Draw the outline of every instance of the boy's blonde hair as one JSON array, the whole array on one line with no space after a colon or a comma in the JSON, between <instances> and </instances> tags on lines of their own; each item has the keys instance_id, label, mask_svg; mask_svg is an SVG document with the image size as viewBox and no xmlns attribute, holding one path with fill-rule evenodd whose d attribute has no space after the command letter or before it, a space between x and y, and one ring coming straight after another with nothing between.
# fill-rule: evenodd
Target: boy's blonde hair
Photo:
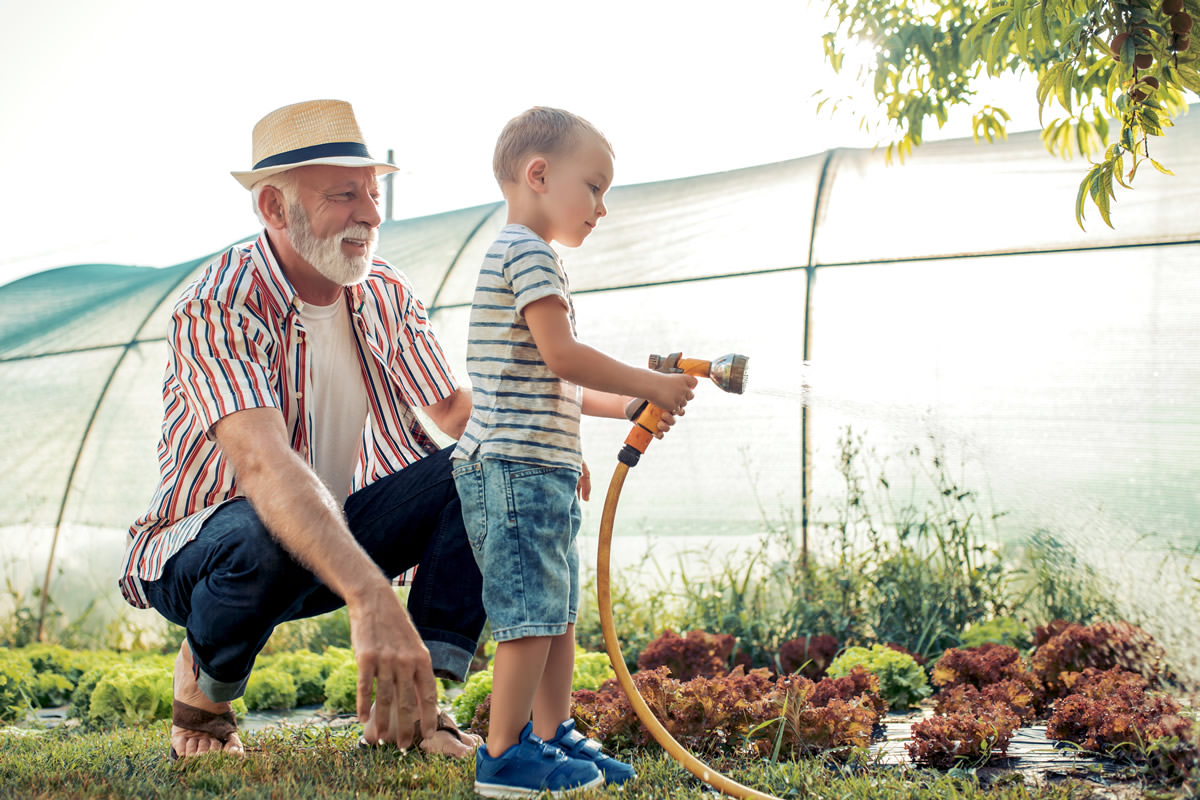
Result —
<instances>
[{"instance_id":1,"label":"boy's blonde hair","mask_svg":"<svg viewBox=\"0 0 1200 800\"><path fill-rule=\"evenodd\" d=\"M597 137L614 156L613 148L606 138L588 121L568 111L546 107L533 107L510 120L503 129L497 141L493 161L493 169L496 180L503 186L505 182L517 180L526 160L535 154L550 155L563 152L576 144L583 135L591 134Z\"/></svg>"}]
</instances>

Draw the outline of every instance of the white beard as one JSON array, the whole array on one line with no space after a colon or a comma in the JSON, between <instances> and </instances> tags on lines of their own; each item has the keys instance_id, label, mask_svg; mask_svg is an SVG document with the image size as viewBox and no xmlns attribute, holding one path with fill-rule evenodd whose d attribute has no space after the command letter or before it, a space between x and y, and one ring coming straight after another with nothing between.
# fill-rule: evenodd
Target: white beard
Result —
<instances>
[{"instance_id":1,"label":"white beard","mask_svg":"<svg viewBox=\"0 0 1200 800\"><path fill-rule=\"evenodd\" d=\"M298 202L288 204L288 232L293 247L300 256L323 276L340 286L348 286L362 281L369 273L377 242L377 230L364 225L353 225L327 238L321 239L314 236L305 208ZM348 256L342 250L342 240L346 238L361 240L367 242L367 252L361 256Z\"/></svg>"}]
</instances>

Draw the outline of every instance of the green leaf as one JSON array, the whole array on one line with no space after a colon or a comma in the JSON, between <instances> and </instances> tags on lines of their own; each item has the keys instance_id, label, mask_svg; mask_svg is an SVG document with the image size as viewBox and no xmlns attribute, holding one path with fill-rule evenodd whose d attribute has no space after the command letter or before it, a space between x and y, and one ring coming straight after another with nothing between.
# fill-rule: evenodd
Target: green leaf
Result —
<instances>
[{"instance_id":1,"label":"green leaf","mask_svg":"<svg viewBox=\"0 0 1200 800\"><path fill-rule=\"evenodd\" d=\"M1176 71L1181 86L1194 92L1200 93L1200 71L1188 65L1180 65Z\"/></svg>"},{"instance_id":2,"label":"green leaf","mask_svg":"<svg viewBox=\"0 0 1200 800\"><path fill-rule=\"evenodd\" d=\"M1012 17L1008 16L1001 21L989 42L985 66L989 75L994 76L1002 72L1006 57L1010 50L1009 36L1012 30Z\"/></svg>"},{"instance_id":3,"label":"green leaf","mask_svg":"<svg viewBox=\"0 0 1200 800\"><path fill-rule=\"evenodd\" d=\"M1152 158L1147 158L1150 162L1160 173L1171 176L1175 176L1173 172Z\"/></svg>"},{"instance_id":4,"label":"green leaf","mask_svg":"<svg viewBox=\"0 0 1200 800\"><path fill-rule=\"evenodd\" d=\"M1091 186L1094 181L1099 165L1094 165L1088 172L1080 183L1077 195L1075 212L1076 222L1082 230L1086 230L1083 224L1086 201L1091 191Z\"/></svg>"},{"instance_id":5,"label":"green leaf","mask_svg":"<svg viewBox=\"0 0 1200 800\"><path fill-rule=\"evenodd\" d=\"M1120 185L1128 189L1133 188L1123 180L1123 155L1117 154L1112 158L1114 176Z\"/></svg>"},{"instance_id":6,"label":"green leaf","mask_svg":"<svg viewBox=\"0 0 1200 800\"><path fill-rule=\"evenodd\" d=\"M1059 71L1056 83L1056 92L1059 102L1068 113L1072 113L1071 88L1071 72L1068 64L1063 64Z\"/></svg>"},{"instance_id":7,"label":"green leaf","mask_svg":"<svg viewBox=\"0 0 1200 800\"><path fill-rule=\"evenodd\" d=\"M1096 179L1092 186L1092 199L1099 211L1102 219L1108 227L1113 228L1110 217L1110 199L1113 195L1111 164L1102 165Z\"/></svg>"},{"instance_id":8,"label":"green leaf","mask_svg":"<svg viewBox=\"0 0 1200 800\"><path fill-rule=\"evenodd\" d=\"M1057 71L1061 69L1064 65L1060 64L1055 64L1045 71L1039 80L1036 94L1039 108L1043 107L1057 81Z\"/></svg>"},{"instance_id":9,"label":"green leaf","mask_svg":"<svg viewBox=\"0 0 1200 800\"><path fill-rule=\"evenodd\" d=\"M1051 38L1048 27L1045 14L1045 2L1039 2L1034 8L1032 14L1032 29L1035 47L1039 53L1045 53L1049 51Z\"/></svg>"}]
</instances>

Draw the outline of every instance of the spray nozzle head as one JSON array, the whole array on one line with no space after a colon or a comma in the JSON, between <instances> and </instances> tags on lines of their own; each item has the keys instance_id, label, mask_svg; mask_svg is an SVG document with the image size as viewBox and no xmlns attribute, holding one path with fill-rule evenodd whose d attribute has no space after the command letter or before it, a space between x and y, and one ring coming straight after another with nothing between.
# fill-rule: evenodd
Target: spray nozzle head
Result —
<instances>
[{"instance_id":1,"label":"spray nozzle head","mask_svg":"<svg viewBox=\"0 0 1200 800\"><path fill-rule=\"evenodd\" d=\"M748 357L736 354L728 354L710 362L710 377L718 387L727 392L738 394L743 394L748 378Z\"/></svg>"}]
</instances>

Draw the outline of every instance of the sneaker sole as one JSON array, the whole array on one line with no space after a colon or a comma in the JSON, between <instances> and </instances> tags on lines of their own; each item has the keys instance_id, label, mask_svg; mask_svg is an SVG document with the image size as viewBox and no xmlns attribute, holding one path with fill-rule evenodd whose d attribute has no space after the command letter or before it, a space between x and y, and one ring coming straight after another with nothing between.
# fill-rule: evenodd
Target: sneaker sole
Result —
<instances>
[{"instance_id":1,"label":"sneaker sole","mask_svg":"<svg viewBox=\"0 0 1200 800\"><path fill-rule=\"evenodd\" d=\"M474 785L474 791L479 795L486 798L498 798L502 800L510 798L531 798L548 796L552 798L561 798L572 792L604 785L604 777L600 775L588 783L567 789L556 790L542 789L530 789L499 784L489 784L476 781Z\"/></svg>"}]
</instances>

